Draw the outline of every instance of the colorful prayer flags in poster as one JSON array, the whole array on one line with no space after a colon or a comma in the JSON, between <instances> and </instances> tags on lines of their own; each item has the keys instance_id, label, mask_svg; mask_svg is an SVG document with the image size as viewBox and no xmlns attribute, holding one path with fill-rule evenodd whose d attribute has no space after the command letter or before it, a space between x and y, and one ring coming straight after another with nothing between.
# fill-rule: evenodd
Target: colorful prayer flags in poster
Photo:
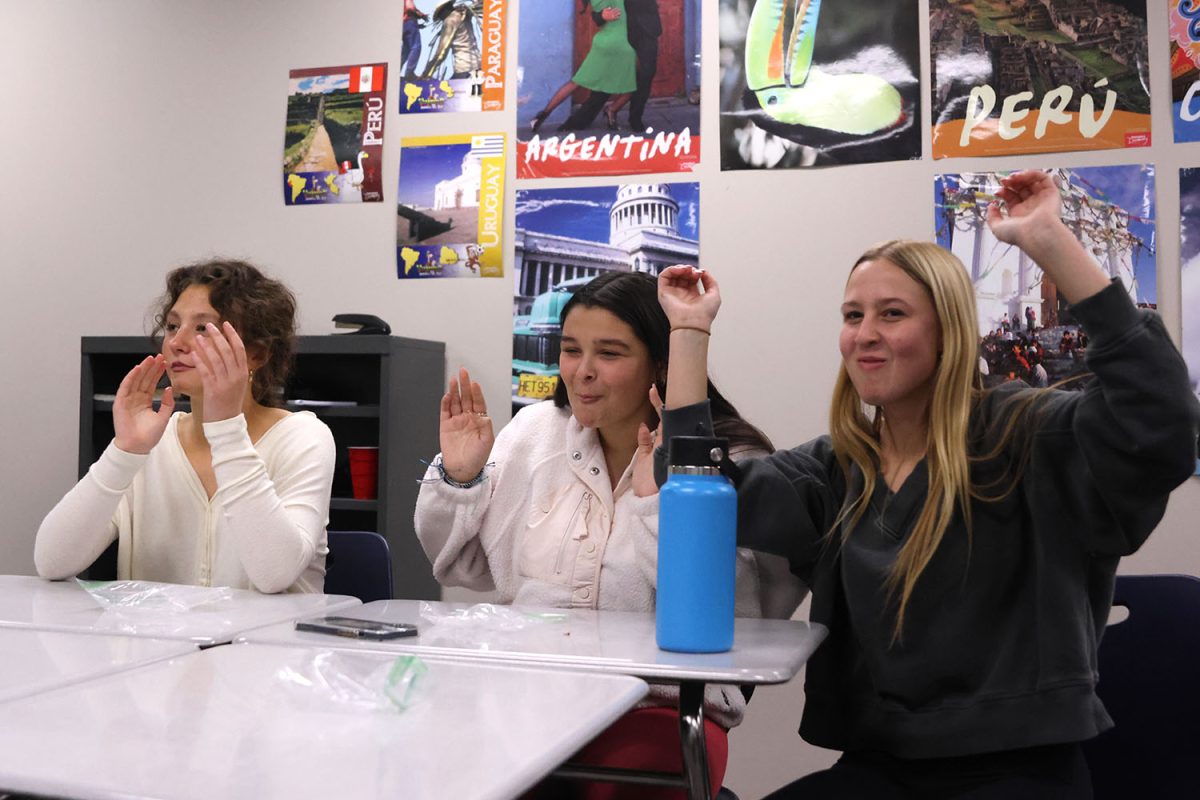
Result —
<instances>
[{"instance_id":1,"label":"colorful prayer flags in poster","mask_svg":"<svg viewBox=\"0 0 1200 800\"><path fill-rule=\"evenodd\" d=\"M915 159L921 155L920 114L918 0L896 0L886 3L824 3L819 0L720 0L721 124L721 169L784 168Z\"/></svg>"},{"instance_id":2,"label":"colorful prayer flags in poster","mask_svg":"<svg viewBox=\"0 0 1200 800\"><path fill-rule=\"evenodd\" d=\"M552 396L557 384L562 308L580 286L607 272L643 272L655 277L664 267L676 264L698 265L699 191L698 183L658 183L527 190L516 192L516 219L514 267L512 392L514 412L524 405Z\"/></svg>"},{"instance_id":3,"label":"colorful prayer flags in poster","mask_svg":"<svg viewBox=\"0 0 1200 800\"><path fill-rule=\"evenodd\" d=\"M503 276L502 248L505 162L505 134L468 134L403 139L401 145L396 234L397 276L403 278L497 277Z\"/></svg>"},{"instance_id":4,"label":"colorful prayer flags in poster","mask_svg":"<svg viewBox=\"0 0 1200 800\"><path fill-rule=\"evenodd\" d=\"M984 156L1150 146L1151 136L1145 0L1042 0L1038 2L947 0L929 0L933 90L933 157Z\"/></svg>"},{"instance_id":5,"label":"colorful prayer flags in poster","mask_svg":"<svg viewBox=\"0 0 1200 800\"><path fill-rule=\"evenodd\" d=\"M1175 142L1185 142L1200 141L1200 5L1188 0L1174 0L1168 2L1170 62L1173 130Z\"/></svg>"},{"instance_id":6,"label":"colorful prayer flags in poster","mask_svg":"<svg viewBox=\"0 0 1200 800\"><path fill-rule=\"evenodd\" d=\"M502 0L404 0L401 57L402 69L398 104L400 113L414 113L503 110L504 105L505 77L505 54L504 39L506 3Z\"/></svg>"},{"instance_id":7,"label":"colorful prayer flags in poster","mask_svg":"<svg viewBox=\"0 0 1200 800\"><path fill-rule=\"evenodd\" d=\"M637 174L692 171L699 163L700 41L701 0L572 0L568 2L547 2L529 6L520 16L519 44L517 178L531 178Z\"/></svg>"},{"instance_id":8,"label":"colorful prayer flags in poster","mask_svg":"<svg viewBox=\"0 0 1200 800\"><path fill-rule=\"evenodd\" d=\"M1004 172L942 174L935 179L934 199L937 241L961 259L974 283L982 353L981 364L987 386L1017 378L1035 386L1048 386L1068 377L1087 373L1083 358L1088 338L1072 317L1069 306L1048 276L1022 251L995 238L986 224L987 207L995 200ZM1052 169L1060 189L1064 221L1108 275L1119 278L1137 306L1153 308L1157 306L1155 229L1154 168L1149 165ZM1082 381L1075 381L1066 388L1082 388Z\"/></svg>"},{"instance_id":9,"label":"colorful prayer flags in poster","mask_svg":"<svg viewBox=\"0 0 1200 800\"><path fill-rule=\"evenodd\" d=\"M386 63L290 70L283 166L283 186L285 205L374 202L382 202L382 163L386 82Z\"/></svg>"},{"instance_id":10,"label":"colorful prayer flags in poster","mask_svg":"<svg viewBox=\"0 0 1200 800\"><path fill-rule=\"evenodd\" d=\"M1186 168L1180 170L1181 245L1180 249L1182 315L1182 353L1186 362L1193 390L1200 399L1200 168ZM1200 475L1200 461L1197 462L1197 474Z\"/></svg>"}]
</instances>

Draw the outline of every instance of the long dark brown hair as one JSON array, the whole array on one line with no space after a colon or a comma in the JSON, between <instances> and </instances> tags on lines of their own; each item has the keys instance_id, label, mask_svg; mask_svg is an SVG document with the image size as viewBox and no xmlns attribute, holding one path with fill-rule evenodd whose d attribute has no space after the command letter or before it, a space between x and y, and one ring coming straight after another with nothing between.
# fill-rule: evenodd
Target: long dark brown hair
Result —
<instances>
[{"instance_id":1,"label":"long dark brown hair","mask_svg":"<svg viewBox=\"0 0 1200 800\"><path fill-rule=\"evenodd\" d=\"M563 325L571 311L577 306L604 309L629 325L638 339L646 346L655 369L655 381L660 397L666 398L666 369L669 357L670 324L657 298L657 280L647 273L610 271L602 274L578 289L562 309L560 320ZM768 437L759 429L744 419L730 401L708 379L707 394L710 403L715 435L727 439L732 451L752 449L770 452L775 449ZM559 379L553 400L557 407L569 407L569 399L563 382Z\"/></svg>"}]
</instances>

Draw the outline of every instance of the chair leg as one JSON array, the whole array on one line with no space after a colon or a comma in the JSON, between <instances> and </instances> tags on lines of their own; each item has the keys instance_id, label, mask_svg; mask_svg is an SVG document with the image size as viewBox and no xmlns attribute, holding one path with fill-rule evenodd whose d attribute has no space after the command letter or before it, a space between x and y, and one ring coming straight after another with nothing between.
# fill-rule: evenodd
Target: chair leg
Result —
<instances>
[{"instance_id":1,"label":"chair leg","mask_svg":"<svg viewBox=\"0 0 1200 800\"><path fill-rule=\"evenodd\" d=\"M703 699L705 686L703 682L686 681L680 684L679 708L683 771L689 797L695 800L711 798L703 712Z\"/></svg>"}]
</instances>

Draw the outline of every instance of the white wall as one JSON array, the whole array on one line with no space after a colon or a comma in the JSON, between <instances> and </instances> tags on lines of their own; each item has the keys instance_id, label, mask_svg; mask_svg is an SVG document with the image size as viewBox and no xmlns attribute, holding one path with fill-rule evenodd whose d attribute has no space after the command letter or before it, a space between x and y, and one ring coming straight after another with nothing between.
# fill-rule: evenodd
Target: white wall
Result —
<instances>
[{"instance_id":1,"label":"white wall","mask_svg":"<svg viewBox=\"0 0 1200 800\"><path fill-rule=\"evenodd\" d=\"M511 280L397 282L394 276L394 207L399 135L440 134L460 125L479 132L508 129L515 113L515 48L510 49L508 111L456 119L400 119L394 112L400 44L399 0L356 2L192 0L0 0L0 73L5 80L0 121L0 381L0 502L7 528L0 554L0 572L32 572L32 538L42 516L75 480L79 336L140 334L167 267L213 254L241 255L263 265L292 285L300 300L302 333L326 333L335 312L371 312L389 320L396 334L445 340L449 367L464 364L483 380L489 403L503 419L509 392ZM1151 3L1151 67L1155 146L1150 149L1009 159L910 162L810 171L721 174L717 154L716 0L704 0L703 139L701 238L702 261L721 279L725 302L713 342L715 378L729 396L782 446L822 433L836 362L837 307L847 268L865 247L881 238L932 236L931 179L939 171L1153 162L1159 169L1159 301L1169 329L1179 334L1177 167L1200 165L1200 145L1171 145L1165 27L1162 3ZM390 62L384 203L358 207L286 208L281 201L280 169L288 69L373 61ZM750 799L830 761L829 753L805 746L795 735L802 695L797 683L759 691L745 725L733 734L729 785ZM1177 490L1160 531L1124 566L1128 572L1200 572L1195 520L1200 516L1200 480ZM514 42L516 2L507 28Z\"/></svg>"}]
</instances>

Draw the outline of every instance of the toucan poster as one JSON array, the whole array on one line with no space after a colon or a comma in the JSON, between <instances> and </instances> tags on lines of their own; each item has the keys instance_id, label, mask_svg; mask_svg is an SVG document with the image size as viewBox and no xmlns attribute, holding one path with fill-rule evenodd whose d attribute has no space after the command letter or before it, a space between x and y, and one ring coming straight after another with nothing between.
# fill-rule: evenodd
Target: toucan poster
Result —
<instances>
[{"instance_id":1,"label":"toucan poster","mask_svg":"<svg viewBox=\"0 0 1200 800\"><path fill-rule=\"evenodd\" d=\"M504 108L505 80L505 10L508 4L503 0L403 0L403 24L400 54L402 67L397 110L402 114L463 111L498 111Z\"/></svg>"},{"instance_id":2,"label":"toucan poster","mask_svg":"<svg viewBox=\"0 0 1200 800\"><path fill-rule=\"evenodd\" d=\"M787 168L916 159L921 152L918 11L917 0L860 3L813 0L721 0L719 9L721 81L721 169Z\"/></svg>"},{"instance_id":3,"label":"toucan poster","mask_svg":"<svg viewBox=\"0 0 1200 800\"><path fill-rule=\"evenodd\" d=\"M505 159L505 137L504 133L405 138L401 142L396 228L397 278L496 277L503 276L503 222Z\"/></svg>"},{"instance_id":4,"label":"toucan poster","mask_svg":"<svg viewBox=\"0 0 1200 800\"><path fill-rule=\"evenodd\" d=\"M701 0L550 0L525 4L519 17L517 93L517 179L535 178L691 172L700 160L700 72Z\"/></svg>"},{"instance_id":5,"label":"toucan poster","mask_svg":"<svg viewBox=\"0 0 1200 800\"><path fill-rule=\"evenodd\" d=\"M1142 147L1151 145L1151 132L1145 0L990 0L976 3L965 0L929 0L933 104L932 157L982 156Z\"/></svg>"},{"instance_id":6,"label":"toucan poster","mask_svg":"<svg viewBox=\"0 0 1200 800\"><path fill-rule=\"evenodd\" d=\"M383 202L382 171L386 90L386 63L290 70L283 162L283 192L286 205Z\"/></svg>"}]
</instances>

